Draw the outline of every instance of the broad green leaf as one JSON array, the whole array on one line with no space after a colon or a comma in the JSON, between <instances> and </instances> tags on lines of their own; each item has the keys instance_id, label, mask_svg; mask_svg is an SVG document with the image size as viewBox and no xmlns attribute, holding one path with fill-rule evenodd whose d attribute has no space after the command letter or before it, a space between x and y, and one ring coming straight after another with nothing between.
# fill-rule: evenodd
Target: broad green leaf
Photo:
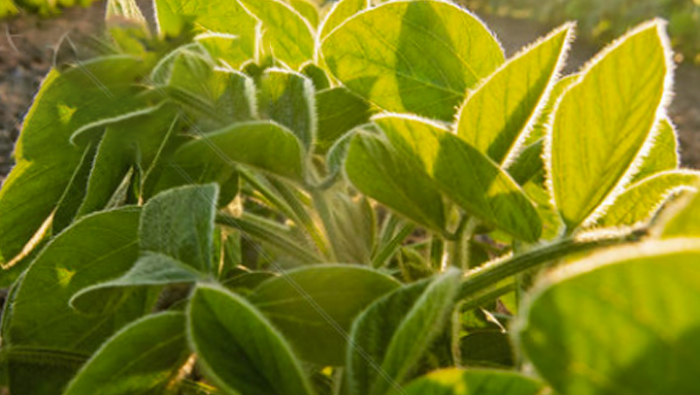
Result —
<instances>
[{"instance_id":1,"label":"broad green leaf","mask_svg":"<svg viewBox=\"0 0 700 395\"><path fill-rule=\"evenodd\" d=\"M431 280L423 281L400 288L376 301L354 321L350 334L352 347L348 348L346 372L349 395L383 395L393 388L397 389L409 378L412 371L432 342L442 329L452 311L461 276L460 271L452 270Z\"/></svg>"},{"instance_id":2,"label":"broad green leaf","mask_svg":"<svg viewBox=\"0 0 700 395\"><path fill-rule=\"evenodd\" d=\"M439 125L412 117L390 115L374 117L374 121L384 132L394 149L404 162L417 163L430 176L445 194L466 211L491 225L495 225L510 234L526 241L533 242L539 238L541 231L541 223L534 206L515 182L501 168L479 151Z\"/></svg>"},{"instance_id":3,"label":"broad green leaf","mask_svg":"<svg viewBox=\"0 0 700 395\"><path fill-rule=\"evenodd\" d=\"M157 286L173 284L193 283L201 279L205 276L186 264L178 261L167 255L147 252L139 258L131 269L120 277L109 281L89 286L76 293L69 302L72 307L81 312L88 314L111 311L118 306L122 299L136 288L141 287ZM102 305L95 302L101 301Z\"/></svg>"},{"instance_id":4,"label":"broad green leaf","mask_svg":"<svg viewBox=\"0 0 700 395\"><path fill-rule=\"evenodd\" d=\"M633 225L647 220L672 196L684 190L696 190L696 186L700 183L700 173L691 171L673 170L658 173L628 186L624 192L617 196L611 207L607 209L597 223L604 226L612 226Z\"/></svg>"},{"instance_id":5,"label":"broad green leaf","mask_svg":"<svg viewBox=\"0 0 700 395\"><path fill-rule=\"evenodd\" d=\"M406 157L402 156L386 141L379 136L360 131L350 141L345 162L345 172L350 181L364 194L376 200L409 219L438 232L444 232L446 221L442 198L426 171L419 163L407 162Z\"/></svg>"},{"instance_id":6,"label":"broad green leaf","mask_svg":"<svg viewBox=\"0 0 700 395\"><path fill-rule=\"evenodd\" d=\"M144 71L145 64L136 58L120 56L102 58L82 63L82 66L61 72L54 70L50 72L34 100L34 104L25 118L20 136L14 152L16 164L3 184L0 194L0 262L5 265L18 254L50 215L69 182L83 154L83 150L70 144L69 139L72 133L80 127L96 120L123 113L134 104L131 99L139 90L131 85Z\"/></svg>"},{"instance_id":7,"label":"broad green leaf","mask_svg":"<svg viewBox=\"0 0 700 395\"><path fill-rule=\"evenodd\" d=\"M167 388L179 373L179 369L189 354L185 332L185 316L181 313L167 312L146 317L127 326L104 343L101 347L81 369L63 394L68 395L100 394L107 395L130 395L140 393L159 393Z\"/></svg>"},{"instance_id":8,"label":"broad green leaf","mask_svg":"<svg viewBox=\"0 0 700 395\"><path fill-rule=\"evenodd\" d=\"M340 0L332 4L332 8L328 12L319 28L319 36L322 40L329 35L332 31L348 19L364 9L369 8L371 2L367 0Z\"/></svg>"},{"instance_id":9,"label":"broad green leaf","mask_svg":"<svg viewBox=\"0 0 700 395\"><path fill-rule=\"evenodd\" d=\"M173 189L162 193L148 201L144 207L139 229L140 245L142 251L161 253L204 272L212 270L212 255L215 209L218 193L218 188L214 183L202 186L194 185Z\"/></svg>"},{"instance_id":10,"label":"broad green leaf","mask_svg":"<svg viewBox=\"0 0 700 395\"><path fill-rule=\"evenodd\" d=\"M242 64L251 59L250 54L246 53L243 42L239 36L227 33L207 32L198 35L193 38L207 50L207 51L215 60L222 61L227 65L233 68L239 68Z\"/></svg>"},{"instance_id":11,"label":"broad green leaf","mask_svg":"<svg viewBox=\"0 0 700 395\"><path fill-rule=\"evenodd\" d=\"M358 126L369 122L370 117L373 112L368 102L343 87L337 87L318 92L316 95L316 100L318 119L318 129L316 146L316 150L322 153L327 151L339 138L352 129Z\"/></svg>"},{"instance_id":12,"label":"broad green leaf","mask_svg":"<svg viewBox=\"0 0 700 395\"><path fill-rule=\"evenodd\" d=\"M316 28L319 24L319 15L318 10L315 4L308 0L289 0L289 3L297 12L300 15L307 21L312 28Z\"/></svg>"},{"instance_id":13,"label":"broad green leaf","mask_svg":"<svg viewBox=\"0 0 700 395\"><path fill-rule=\"evenodd\" d=\"M272 120L288 128L297 136L307 151L311 149L315 139L317 125L314 90L312 81L301 74L276 69L268 69L262 76L258 82L259 88L258 102L261 118Z\"/></svg>"},{"instance_id":14,"label":"broad green leaf","mask_svg":"<svg viewBox=\"0 0 700 395\"><path fill-rule=\"evenodd\" d=\"M238 1L222 0L158 0L154 2L156 14L158 30L161 37L166 36L177 37L193 27L199 30L235 35L239 37L239 51L243 53L247 59L255 58L257 37L256 32L257 22Z\"/></svg>"},{"instance_id":15,"label":"broad green leaf","mask_svg":"<svg viewBox=\"0 0 700 395\"><path fill-rule=\"evenodd\" d=\"M88 316L73 311L68 304L70 297L79 290L89 285L116 277L126 272L138 256L138 238L137 231L140 211L134 207L85 216L53 239L37 257L25 273L19 286L15 291L12 306L6 309L3 319L3 348L10 363L10 380L13 393L22 394L55 394L73 375L82 362L119 328L146 313L152 308L153 297L146 292L136 292L125 298L117 309L107 313ZM37 373L42 372L42 380L27 381L23 378L28 371ZM95 305L102 302L94 300Z\"/></svg>"},{"instance_id":16,"label":"broad green leaf","mask_svg":"<svg viewBox=\"0 0 700 395\"><path fill-rule=\"evenodd\" d=\"M329 218L333 231L330 237L336 261L366 264L371 263L372 253L376 247L375 238L377 232L375 212L368 199L362 196L350 196L346 193L331 189L325 192L326 203L330 209Z\"/></svg>"},{"instance_id":17,"label":"broad green leaf","mask_svg":"<svg viewBox=\"0 0 700 395\"><path fill-rule=\"evenodd\" d=\"M194 179L193 175L210 174L215 175L238 164L246 165L270 174L298 182L302 182L304 178L302 157L303 149L295 135L288 129L275 123L264 121L257 121L236 124L221 130L207 134L196 140L183 145L175 154L171 165L181 168ZM211 178L202 176L206 180Z\"/></svg>"},{"instance_id":18,"label":"broad green leaf","mask_svg":"<svg viewBox=\"0 0 700 395\"><path fill-rule=\"evenodd\" d=\"M246 300L230 292L212 285L199 284L192 295L187 314L187 325L190 344L199 357L199 363L208 378L228 394L274 394L285 395L290 394L309 395L313 394L310 384L305 376L299 361L286 341L260 312Z\"/></svg>"},{"instance_id":19,"label":"broad green leaf","mask_svg":"<svg viewBox=\"0 0 700 395\"><path fill-rule=\"evenodd\" d=\"M394 392L390 394L417 395L539 395L543 393L544 387L541 383L517 373L504 371L447 369L428 374L414 381L398 392Z\"/></svg>"},{"instance_id":20,"label":"broad green leaf","mask_svg":"<svg viewBox=\"0 0 700 395\"><path fill-rule=\"evenodd\" d=\"M294 347L300 357L320 365L344 365L347 343L345 333L350 329L353 319L377 298L397 288L400 284L391 277L376 271L359 266L345 265L324 265L304 268L288 272L282 276L269 279L256 288L248 298L281 331Z\"/></svg>"},{"instance_id":21,"label":"broad green leaf","mask_svg":"<svg viewBox=\"0 0 700 395\"><path fill-rule=\"evenodd\" d=\"M625 181L656 120L657 113L663 108L666 85L671 70L661 22L653 22L637 28L605 50L585 70L579 82L575 84L564 94L556 111L547 148L547 167L550 190L569 232L573 231L587 219L595 209L616 192Z\"/></svg>"},{"instance_id":22,"label":"broad green leaf","mask_svg":"<svg viewBox=\"0 0 700 395\"><path fill-rule=\"evenodd\" d=\"M456 134L497 163L508 163L513 161L522 145L522 140L529 135L534 124L547 101L549 94L563 65L573 29L573 25L565 25L532 46L527 48L510 60L481 84L475 91L470 93L459 112L456 127Z\"/></svg>"},{"instance_id":23,"label":"broad green leaf","mask_svg":"<svg viewBox=\"0 0 700 395\"><path fill-rule=\"evenodd\" d=\"M631 181L636 182L644 179L661 172L676 169L679 165L680 161L678 149L677 133L671 121L667 118L663 118L657 123L656 130L651 137L653 144L648 152L643 152L643 156L641 160L640 168Z\"/></svg>"},{"instance_id":24,"label":"broad green leaf","mask_svg":"<svg viewBox=\"0 0 700 395\"><path fill-rule=\"evenodd\" d=\"M697 239L673 239L665 241L649 241L639 245L612 249L568 265L548 276L548 281L540 285L524 312L518 331L519 344L539 373L558 393L587 395L628 394L690 394L700 392L700 383L697 379L700 362L700 345L698 341L700 317L692 313L700 301L700 275L697 269L700 256Z\"/></svg>"},{"instance_id":25,"label":"broad green leaf","mask_svg":"<svg viewBox=\"0 0 700 395\"><path fill-rule=\"evenodd\" d=\"M462 359L462 366L504 368L511 368L515 366L515 354L514 347L508 334L504 332L499 327L499 331L475 331L461 338L459 346Z\"/></svg>"},{"instance_id":26,"label":"broad green leaf","mask_svg":"<svg viewBox=\"0 0 700 395\"><path fill-rule=\"evenodd\" d=\"M300 14L289 5L277 0L239 0L262 24L262 51L296 70L304 63L313 59L315 50L314 30Z\"/></svg>"},{"instance_id":27,"label":"broad green leaf","mask_svg":"<svg viewBox=\"0 0 700 395\"><path fill-rule=\"evenodd\" d=\"M347 87L362 97L389 111L414 113L423 116L449 121L453 118L455 109L463 99L467 90L473 88L483 78L491 74L503 61L503 54L498 42L478 19L466 11L448 2L424 0L406 2L388 2L355 15L330 33L321 43L322 54L331 72Z\"/></svg>"}]
</instances>

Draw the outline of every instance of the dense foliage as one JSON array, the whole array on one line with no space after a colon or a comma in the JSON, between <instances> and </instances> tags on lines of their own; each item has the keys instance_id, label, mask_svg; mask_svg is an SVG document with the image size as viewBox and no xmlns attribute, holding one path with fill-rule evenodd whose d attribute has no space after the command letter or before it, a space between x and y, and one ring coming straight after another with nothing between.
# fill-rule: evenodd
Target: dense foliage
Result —
<instances>
[{"instance_id":1,"label":"dense foliage","mask_svg":"<svg viewBox=\"0 0 700 395\"><path fill-rule=\"evenodd\" d=\"M465 0L464 4L484 12L504 13L518 17L527 16L551 24L556 24L569 20L578 20L580 34L590 39L603 42L623 33L634 25L656 16L661 16L669 20L669 30L674 48L690 60L700 65L700 2L691 0L524 0Z\"/></svg>"},{"instance_id":2,"label":"dense foliage","mask_svg":"<svg viewBox=\"0 0 700 395\"><path fill-rule=\"evenodd\" d=\"M67 394L430 394L533 395L552 390L562 394L685 394L698 392L699 318L695 313L700 285L700 198L693 195L700 173L679 168L675 130L665 114L672 82L672 63L662 21L646 22L616 41L576 74L561 76L573 27L566 24L507 60L494 36L473 14L450 3L434 0L392 1L373 6L364 0L345 0L322 10L300 0L156 0L157 31L152 31L133 0L111 0L107 6L108 36L49 72L26 118L15 152L16 165L0 190L0 259L3 285L11 286L2 318L2 379L13 395Z\"/></svg>"}]
</instances>

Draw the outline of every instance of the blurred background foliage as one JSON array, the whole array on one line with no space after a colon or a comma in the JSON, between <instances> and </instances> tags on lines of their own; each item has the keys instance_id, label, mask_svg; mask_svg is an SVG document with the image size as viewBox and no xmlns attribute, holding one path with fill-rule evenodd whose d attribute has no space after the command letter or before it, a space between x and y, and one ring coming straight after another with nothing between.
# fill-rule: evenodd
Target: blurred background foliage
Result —
<instances>
[{"instance_id":1,"label":"blurred background foliage","mask_svg":"<svg viewBox=\"0 0 700 395\"><path fill-rule=\"evenodd\" d=\"M464 0L463 4L472 10L504 16L533 19L551 26L570 20L578 21L578 35L597 43L606 42L622 34L633 26L654 17L662 17L670 23L668 28L674 47L678 53L676 61L690 61L700 65L700 0Z\"/></svg>"},{"instance_id":2,"label":"blurred background foliage","mask_svg":"<svg viewBox=\"0 0 700 395\"><path fill-rule=\"evenodd\" d=\"M0 17L7 17L19 13L21 10L29 12L35 12L44 15L50 15L58 13L61 8L75 6L88 6L98 0L0 0Z\"/></svg>"}]
</instances>

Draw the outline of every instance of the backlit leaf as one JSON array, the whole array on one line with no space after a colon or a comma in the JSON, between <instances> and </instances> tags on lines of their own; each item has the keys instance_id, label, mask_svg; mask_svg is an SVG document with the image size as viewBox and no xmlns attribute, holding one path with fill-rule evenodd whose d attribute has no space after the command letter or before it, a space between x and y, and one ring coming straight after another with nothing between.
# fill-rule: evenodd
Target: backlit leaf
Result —
<instances>
[{"instance_id":1,"label":"backlit leaf","mask_svg":"<svg viewBox=\"0 0 700 395\"><path fill-rule=\"evenodd\" d=\"M501 371L447 369L431 373L416 380L409 384L400 392L391 392L392 395L400 393L406 395L422 395L426 394L435 395L539 395L543 393L543 385L535 380L513 372Z\"/></svg>"},{"instance_id":2,"label":"backlit leaf","mask_svg":"<svg viewBox=\"0 0 700 395\"><path fill-rule=\"evenodd\" d=\"M423 0L408 2L388 2L355 15L330 33L321 43L322 53L331 72L347 87L362 97L389 111L414 113L419 115L448 121L453 118L456 106L462 101L467 90L474 87L480 80L493 72L503 61L503 54L498 42L477 18L457 6L447 2Z\"/></svg>"},{"instance_id":3,"label":"backlit leaf","mask_svg":"<svg viewBox=\"0 0 700 395\"><path fill-rule=\"evenodd\" d=\"M542 109L547 102L549 92L556 81L557 75L564 64L568 42L572 33L573 26L565 25L537 43L527 48L510 60L469 95L459 112L456 129L457 135L489 157L496 163L507 163L513 160L522 144L521 140L529 134Z\"/></svg>"},{"instance_id":4,"label":"backlit leaf","mask_svg":"<svg viewBox=\"0 0 700 395\"><path fill-rule=\"evenodd\" d=\"M660 172L676 169L680 162L678 151L678 146L677 133L673 125L668 118L663 118L658 122L656 131L651 137L653 140L653 144L649 151L645 152L638 171L631 182L636 182Z\"/></svg>"},{"instance_id":5,"label":"backlit leaf","mask_svg":"<svg viewBox=\"0 0 700 395\"><path fill-rule=\"evenodd\" d=\"M700 391L700 384L697 379L700 353L700 344L697 340L700 318L695 314L689 314L700 302L700 277L697 266L700 255L697 239L674 239L665 241L649 241L639 245L612 249L568 265L550 275L538 288L526 309L518 330L519 343L539 373L558 393L587 395L638 394L690 394Z\"/></svg>"},{"instance_id":6,"label":"backlit leaf","mask_svg":"<svg viewBox=\"0 0 700 395\"><path fill-rule=\"evenodd\" d=\"M547 168L551 192L569 232L581 225L605 200L617 193L626 180L634 162L657 120L657 113L662 110L667 78L671 71L661 22L655 22L639 27L612 45L591 63L580 78L564 95L556 111L549 140L546 148Z\"/></svg>"}]
</instances>

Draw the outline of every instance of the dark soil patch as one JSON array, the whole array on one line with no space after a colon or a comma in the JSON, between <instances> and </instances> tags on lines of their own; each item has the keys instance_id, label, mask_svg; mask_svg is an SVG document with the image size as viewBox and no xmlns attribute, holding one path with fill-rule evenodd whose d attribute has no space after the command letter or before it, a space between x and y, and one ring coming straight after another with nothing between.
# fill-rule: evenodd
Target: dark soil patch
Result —
<instances>
[{"instance_id":1,"label":"dark soil patch","mask_svg":"<svg viewBox=\"0 0 700 395\"><path fill-rule=\"evenodd\" d=\"M74 8L67 10L59 17L46 19L33 15L25 15L6 21L0 21L0 181L11 168L10 152L18 134L22 119L43 78L53 63L54 50L61 39L68 32L76 36L95 33L101 28L104 12L104 3L98 2L88 9ZM683 158L686 165L700 167L700 68L682 64L676 71L676 95L669 113L679 128ZM486 22L496 33L502 41L509 57L548 31L529 21L504 18L486 17ZM594 46L578 41L574 45L567 72L575 71L597 51ZM150 7L150 0L138 1Z\"/></svg>"}]
</instances>

